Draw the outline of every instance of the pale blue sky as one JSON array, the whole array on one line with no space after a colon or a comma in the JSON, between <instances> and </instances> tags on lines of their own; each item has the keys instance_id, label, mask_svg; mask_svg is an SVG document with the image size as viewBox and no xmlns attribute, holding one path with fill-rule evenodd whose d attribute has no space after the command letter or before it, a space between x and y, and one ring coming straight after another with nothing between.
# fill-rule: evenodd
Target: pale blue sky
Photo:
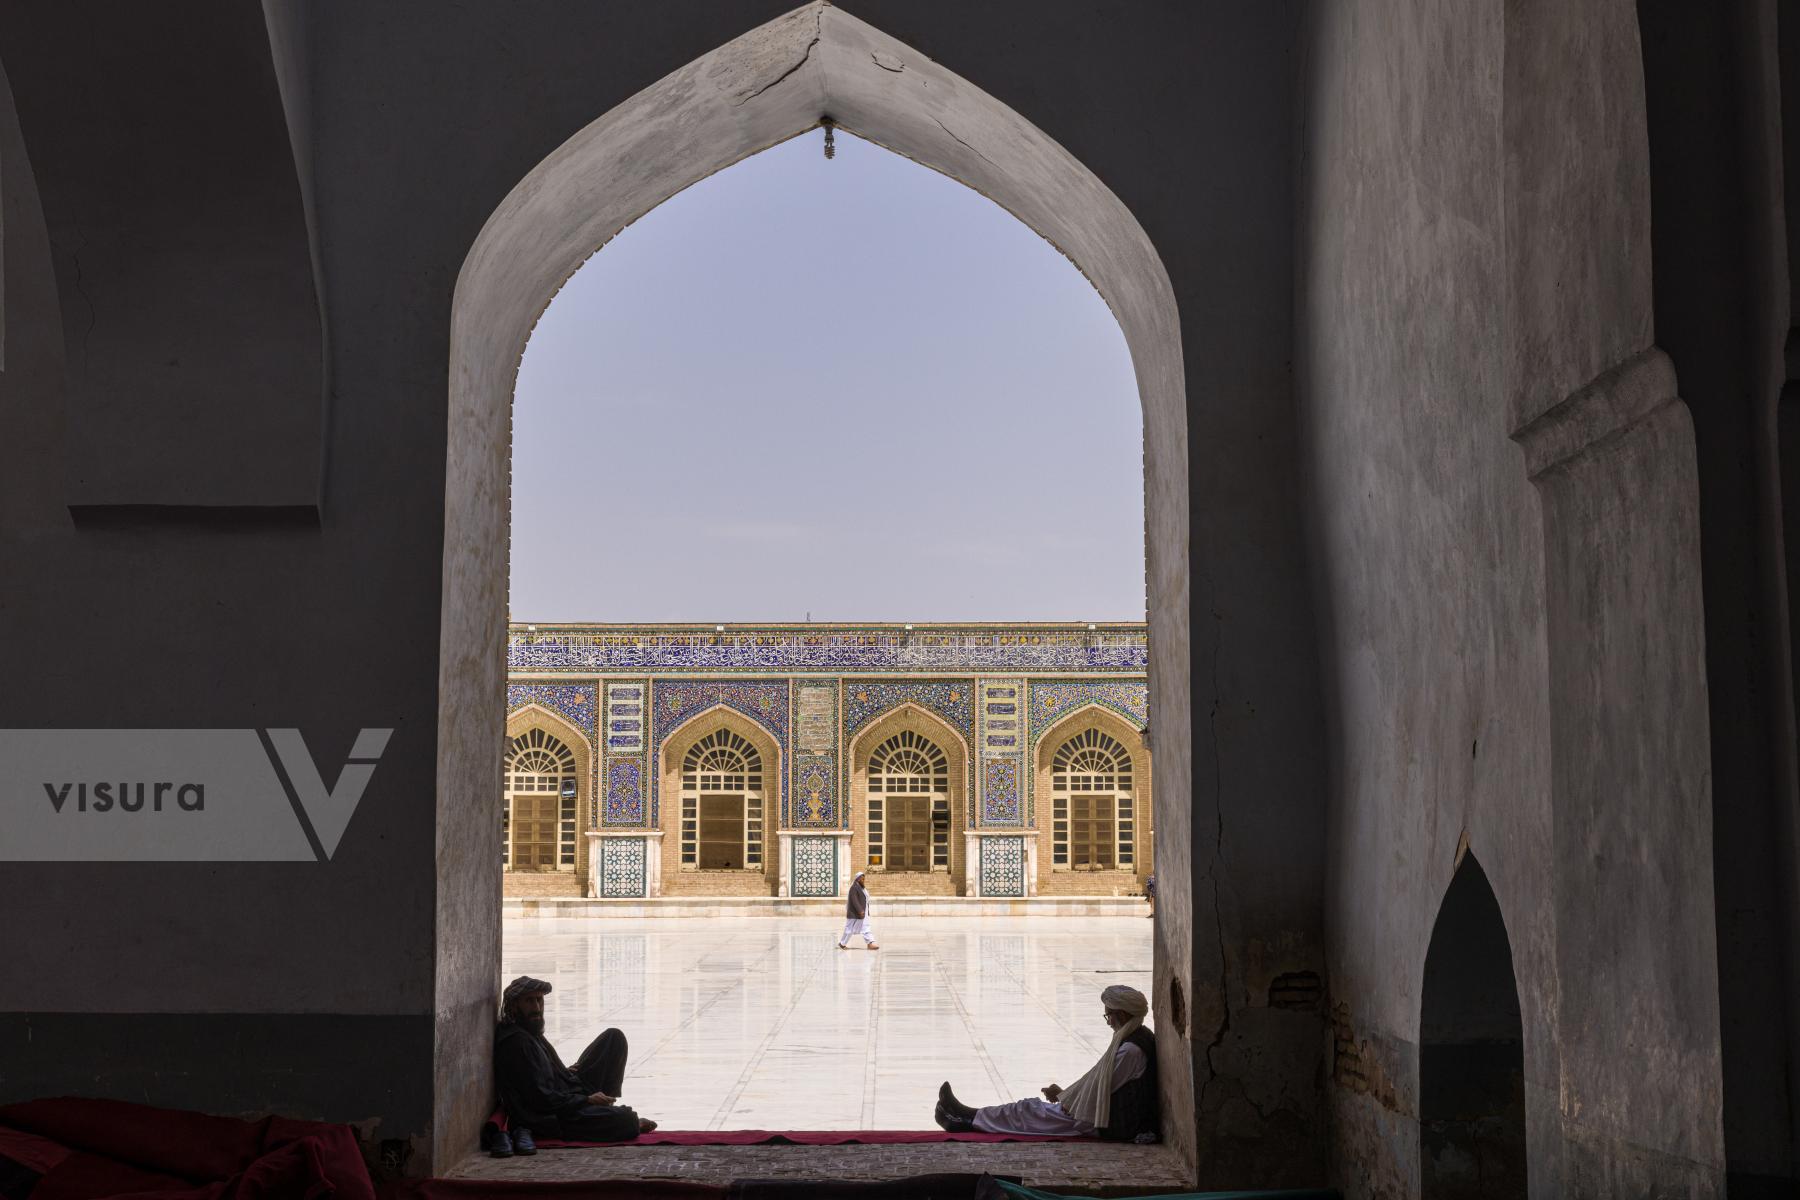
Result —
<instances>
[{"instance_id":1,"label":"pale blue sky","mask_svg":"<svg viewBox=\"0 0 1800 1200\"><path fill-rule=\"evenodd\" d=\"M1065 257L1009 214L965 186L839 131L837 158L825 162L817 130L746 160L672 198L613 240L576 273L544 314L524 354L514 409L512 617L532 621L1042 620L1136 620L1144 618L1142 419L1123 334L1096 292Z\"/></svg>"}]
</instances>

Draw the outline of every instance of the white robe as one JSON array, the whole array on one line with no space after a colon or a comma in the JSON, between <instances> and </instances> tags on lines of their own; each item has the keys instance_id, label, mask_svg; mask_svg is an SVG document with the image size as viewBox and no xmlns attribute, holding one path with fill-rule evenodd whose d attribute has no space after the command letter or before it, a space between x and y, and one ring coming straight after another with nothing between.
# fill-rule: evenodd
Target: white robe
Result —
<instances>
[{"instance_id":1,"label":"white robe","mask_svg":"<svg viewBox=\"0 0 1800 1200\"><path fill-rule=\"evenodd\" d=\"M1026 1098L1014 1102L977 1109L972 1123L979 1132L1049 1136L1092 1136L1096 1131L1092 1125L1072 1117L1057 1103L1038 1098ZM1144 1074L1147 1062L1144 1054L1135 1043L1122 1042L1114 1057L1113 1092Z\"/></svg>"}]
</instances>

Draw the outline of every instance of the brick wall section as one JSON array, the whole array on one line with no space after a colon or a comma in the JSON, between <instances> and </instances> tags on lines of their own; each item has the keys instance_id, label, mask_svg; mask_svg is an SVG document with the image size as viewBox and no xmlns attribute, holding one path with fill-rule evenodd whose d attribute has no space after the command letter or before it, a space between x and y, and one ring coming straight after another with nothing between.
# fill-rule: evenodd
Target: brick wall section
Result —
<instances>
[{"instance_id":1,"label":"brick wall section","mask_svg":"<svg viewBox=\"0 0 1800 1200\"><path fill-rule=\"evenodd\" d=\"M772 862L767 871L693 871L671 870L665 859L662 893L669 896L773 896L777 894L779 883L778 873Z\"/></svg>"},{"instance_id":2,"label":"brick wall section","mask_svg":"<svg viewBox=\"0 0 1800 1200\"><path fill-rule=\"evenodd\" d=\"M940 871L930 873L908 872L889 875L883 872L871 872L864 882L872 897L888 896L955 896L962 893L961 875ZM853 869L867 869L859 866Z\"/></svg>"},{"instance_id":3,"label":"brick wall section","mask_svg":"<svg viewBox=\"0 0 1800 1200\"><path fill-rule=\"evenodd\" d=\"M584 880L574 872L506 872L503 877L503 896L528 898L536 897L579 896L584 894Z\"/></svg>"},{"instance_id":4,"label":"brick wall section","mask_svg":"<svg viewBox=\"0 0 1800 1200\"><path fill-rule=\"evenodd\" d=\"M1141 896L1143 892L1143 874L1121 871L1040 871L1038 882L1038 894L1042 896Z\"/></svg>"}]
</instances>

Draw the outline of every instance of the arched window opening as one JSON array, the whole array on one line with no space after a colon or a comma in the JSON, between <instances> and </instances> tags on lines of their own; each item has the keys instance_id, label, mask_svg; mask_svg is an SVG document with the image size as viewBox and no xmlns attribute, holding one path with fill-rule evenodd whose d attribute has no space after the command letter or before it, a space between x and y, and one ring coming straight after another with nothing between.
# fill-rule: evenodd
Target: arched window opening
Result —
<instances>
[{"instance_id":1,"label":"arched window opening","mask_svg":"<svg viewBox=\"0 0 1800 1200\"><path fill-rule=\"evenodd\" d=\"M762 862L763 804L761 756L751 742L729 729L720 729L696 742L684 758L681 779L681 866L683 870L717 870L760 869Z\"/></svg>"},{"instance_id":2,"label":"arched window opening","mask_svg":"<svg viewBox=\"0 0 1800 1200\"><path fill-rule=\"evenodd\" d=\"M505 760L505 797L502 806L502 866L509 871L532 871L575 870L576 858L577 806L578 793L574 754L566 744L536 726L509 739Z\"/></svg>"},{"instance_id":3,"label":"arched window opening","mask_svg":"<svg viewBox=\"0 0 1800 1200\"><path fill-rule=\"evenodd\" d=\"M1102 870L1131 869L1135 861L1135 829L1131 756L1118 741L1098 729L1089 728L1064 741L1054 755L1052 765L1053 868L1060 870Z\"/></svg>"},{"instance_id":4,"label":"arched window opening","mask_svg":"<svg viewBox=\"0 0 1800 1200\"><path fill-rule=\"evenodd\" d=\"M1465 856L1445 896L1429 944L1423 979L1420 1038L1420 1157L1422 1196L1430 1200L1483 1200L1527 1195L1522 1022L1509 942L1502 913L1484 872L1472 854Z\"/></svg>"},{"instance_id":5,"label":"arched window opening","mask_svg":"<svg viewBox=\"0 0 1800 1200\"><path fill-rule=\"evenodd\" d=\"M908 729L883 742L871 754L868 770L868 863L871 870L894 872L949 871L949 759L934 742Z\"/></svg>"}]
</instances>

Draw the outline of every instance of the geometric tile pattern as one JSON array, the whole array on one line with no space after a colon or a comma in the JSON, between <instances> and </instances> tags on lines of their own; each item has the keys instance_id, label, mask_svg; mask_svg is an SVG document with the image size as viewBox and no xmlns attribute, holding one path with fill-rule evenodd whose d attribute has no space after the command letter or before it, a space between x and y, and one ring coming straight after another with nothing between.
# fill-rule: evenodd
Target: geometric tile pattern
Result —
<instances>
[{"instance_id":1,"label":"geometric tile pattern","mask_svg":"<svg viewBox=\"0 0 1800 1200\"><path fill-rule=\"evenodd\" d=\"M793 837L791 841L790 892L794 897L831 897L837 895L837 839L830 837Z\"/></svg>"},{"instance_id":2,"label":"geometric tile pattern","mask_svg":"<svg viewBox=\"0 0 1800 1200\"><path fill-rule=\"evenodd\" d=\"M1021 836L984 836L979 839L980 868L979 873L980 896L988 897L1023 897L1025 893L1025 838Z\"/></svg>"},{"instance_id":3,"label":"geometric tile pattern","mask_svg":"<svg viewBox=\"0 0 1800 1200\"><path fill-rule=\"evenodd\" d=\"M646 851L646 838L601 838L600 896L611 898L640 898L647 895Z\"/></svg>"}]
</instances>

